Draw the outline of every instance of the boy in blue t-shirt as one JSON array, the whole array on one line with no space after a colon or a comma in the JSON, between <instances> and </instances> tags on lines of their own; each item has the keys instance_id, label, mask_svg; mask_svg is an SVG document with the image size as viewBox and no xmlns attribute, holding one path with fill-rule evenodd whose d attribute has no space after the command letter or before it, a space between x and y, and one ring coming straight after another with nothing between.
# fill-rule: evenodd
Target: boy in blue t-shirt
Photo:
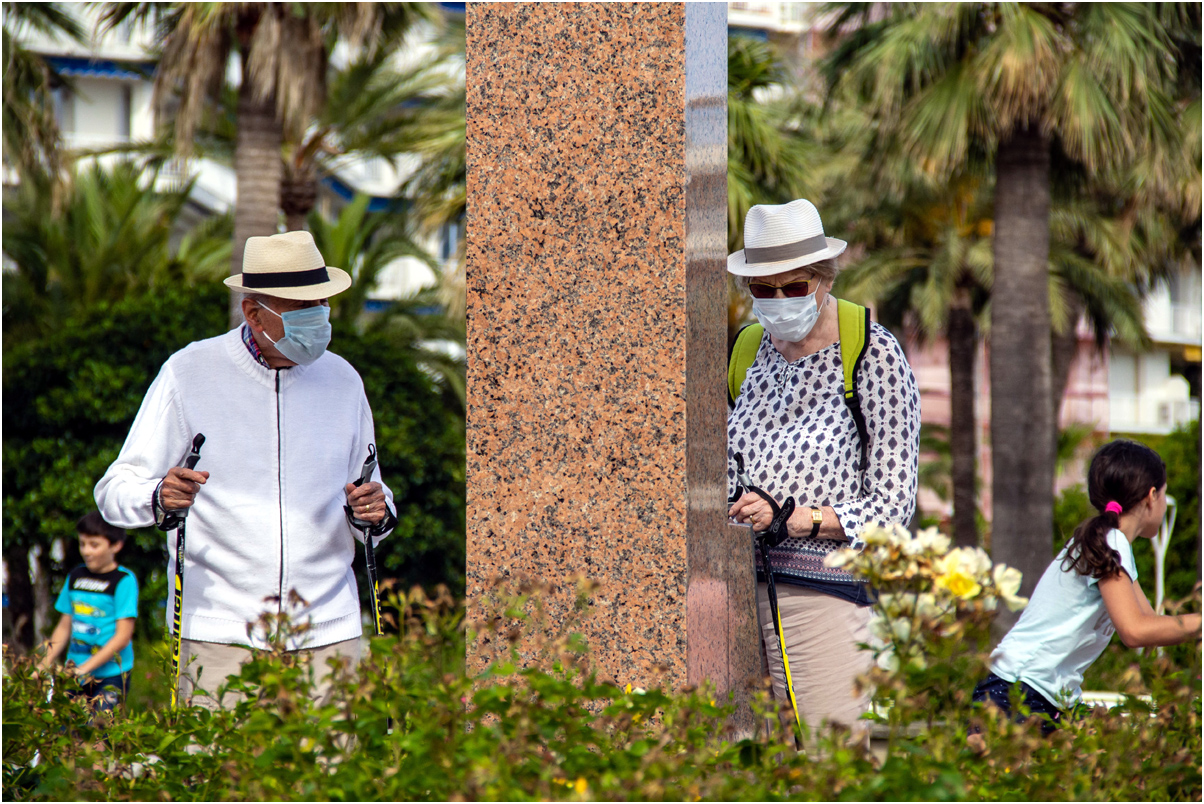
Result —
<instances>
[{"instance_id":1,"label":"boy in blue t-shirt","mask_svg":"<svg viewBox=\"0 0 1204 804\"><path fill-rule=\"evenodd\" d=\"M39 665L43 669L48 668L65 648L67 665L80 680L80 691L68 694L85 696L95 700L97 710L113 709L128 691L129 679L134 660L131 642L137 615L138 585L133 573L117 564L116 555L124 545L125 531L106 522L96 510L82 517L77 524L80 552L85 563L70 572L54 607L63 615L47 643L45 656Z\"/></svg>"}]
</instances>

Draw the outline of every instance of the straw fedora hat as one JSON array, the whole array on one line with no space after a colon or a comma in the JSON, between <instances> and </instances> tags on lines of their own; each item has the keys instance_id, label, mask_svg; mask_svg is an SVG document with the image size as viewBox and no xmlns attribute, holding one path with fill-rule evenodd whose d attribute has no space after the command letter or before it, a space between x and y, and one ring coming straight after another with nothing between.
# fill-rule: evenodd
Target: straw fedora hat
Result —
<instances>
[{"instance_id":1,"label":"straw fedora hat","mask_svg":"<svg viewBox=\"0 0 1204 804\"><path fill-rule=\"evenodd\" d=\"M756 205L750 208L745 218L744 237L745 248L728 256L728 272L739 276L756 277L770 276L838 256L848 247L845 241L825 236L820 216L812 203L803 198L783 205Z\"/></svg>"},{"instance_id":2,"label":"straw fedora hat","mask_svg":"<svg viewBox=\"0 0 1204 804\"><path fill-rule=\"evenodd\" d=\"M312 301L331 297L349 288L351 284L351 276L342 269L327 266L310 233L302 230L267 236L248 237L243 256L243 273L225 279L224 283L232 289L292 300Z\"/></svg>"}]
</instances>

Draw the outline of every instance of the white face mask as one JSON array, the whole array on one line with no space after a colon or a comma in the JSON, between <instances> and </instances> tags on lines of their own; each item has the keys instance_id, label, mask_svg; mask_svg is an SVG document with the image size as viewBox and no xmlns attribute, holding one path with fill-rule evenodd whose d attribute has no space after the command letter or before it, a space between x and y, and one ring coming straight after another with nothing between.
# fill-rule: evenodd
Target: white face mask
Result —
<instances>
[{"instance_id":1,"label":"white face mask","mask_svg":"<svg viewBox=\"0 0 1204 804\"><path fill-rule=\"evenodd\" d=\"M816 300L817 293L813 292L809 296L793 298L753 299L753 313L763 327L774 337L786 342L795 343L801 342L811 331L819 317L819 311Z\"/></svg>"}]
</instances>

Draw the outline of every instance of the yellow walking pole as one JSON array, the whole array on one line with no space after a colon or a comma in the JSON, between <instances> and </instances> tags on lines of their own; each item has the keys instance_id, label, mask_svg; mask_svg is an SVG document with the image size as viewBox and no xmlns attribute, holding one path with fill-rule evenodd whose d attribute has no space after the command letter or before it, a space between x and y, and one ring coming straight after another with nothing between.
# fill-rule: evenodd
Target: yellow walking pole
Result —
<instances>
[{"instance_id":1,"label":"yellow walking pole","mask_svg":"<svg viewBox=\"0 0 1204 804\"><path fill-rule=\"evenodd\" d=\"M177 708L180 666L180 658L182 638L182 612L183 574L185 551L185 526L188 509L170 512L174 517L178 517L176 528L176 557L174 583L174 596L172 666L173 683L171 697L171 704L173 709ZM205 436L198 433L193 440L192 449L180 466L193 470L199 459L199 451L205 440Z\"/></svg>"}]
</instances>

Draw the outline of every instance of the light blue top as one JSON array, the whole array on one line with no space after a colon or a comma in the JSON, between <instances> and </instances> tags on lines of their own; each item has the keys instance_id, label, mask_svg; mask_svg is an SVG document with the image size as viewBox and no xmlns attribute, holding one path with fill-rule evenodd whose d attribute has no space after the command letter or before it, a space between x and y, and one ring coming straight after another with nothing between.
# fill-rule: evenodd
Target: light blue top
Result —
<instances>
[{"instance_id":1,"label":"light blue top","mask_svg":"<svg viewBox=\"0 0 1204 804\"><path fill-rule=\"evenodd\" d=\"M997 676L1011 682L1022 681L1034 688L1051 702L1060 706L1070 706L1082 696L1081 683L1086 670L1106 648L1115 630L1095 578L1062 569L1063 549L1041 577L1022 616L991 655L991 669ZM1107 543L1119 556L1120 565L1134 582L1137 575L1131 544L1120 530L1113 529L1106 535Z\"/></svg>"}]
</instances>

